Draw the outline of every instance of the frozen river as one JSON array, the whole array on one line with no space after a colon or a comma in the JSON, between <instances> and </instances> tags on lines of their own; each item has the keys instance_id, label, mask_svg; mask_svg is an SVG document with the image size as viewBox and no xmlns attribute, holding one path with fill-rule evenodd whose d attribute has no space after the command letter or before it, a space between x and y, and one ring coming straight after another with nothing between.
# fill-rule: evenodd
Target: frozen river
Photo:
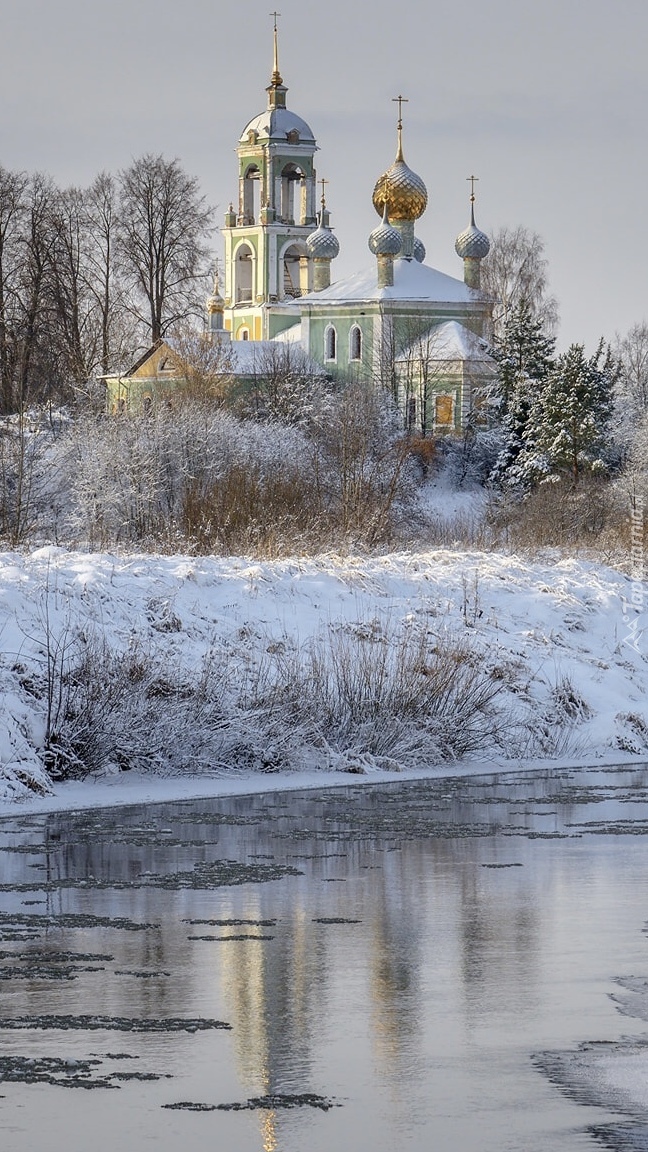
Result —
<instances>
[{"instance_id":1,"label":"frozen river","mask_svg":"<svg viewBox=\"0 0 648 1152\"><path fill-rule=\"evenodd\" d=\"M0 821L0 1146L8 1152L125 1152L227 1149L236 1152L571 1152L590 1148L648 1149L648 769L563 770L549 776L513 774L223 799Z\"/></svg>"}]
</instances>

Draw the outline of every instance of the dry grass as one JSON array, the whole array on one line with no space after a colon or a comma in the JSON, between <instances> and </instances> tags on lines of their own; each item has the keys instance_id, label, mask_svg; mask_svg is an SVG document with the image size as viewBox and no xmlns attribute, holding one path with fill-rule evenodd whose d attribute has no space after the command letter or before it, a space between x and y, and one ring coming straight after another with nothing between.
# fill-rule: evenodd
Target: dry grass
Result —
<instances>
[{"instance_id":1,"label":"dry grass","mask_svg":"<svg viewBox=\"0 0 648 1152\"><path fill-rule=\"evenodd\" d=\"M464 636L430 635L423 629L386 627L361 632L331 630L300 650L281 643L269 644L257 663L234 666L231 654L211 655L198 670L163 666L153 652L113 652L97 640L66 644L66 660L57 665L56 701L44 755L49 772L58 779L104 769L107 765L166 773L289 769L304 766L353 768L367 757L379 766L423 765L464 756L500 743L507 724L499 701L506 684L497 672L486 669L483 657Z\"/></svg>"}]
</instances>

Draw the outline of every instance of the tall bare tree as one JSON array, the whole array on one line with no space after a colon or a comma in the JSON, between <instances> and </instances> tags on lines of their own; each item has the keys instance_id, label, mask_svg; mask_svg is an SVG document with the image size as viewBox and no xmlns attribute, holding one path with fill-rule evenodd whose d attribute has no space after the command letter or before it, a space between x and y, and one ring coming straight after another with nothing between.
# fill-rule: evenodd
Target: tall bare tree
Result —
<instances>
[{"instance_id":1,"label":"tall bare tree","mask_svg":"<svg viewBox=\"0 0 648 1152\"><path fill-rule=\"evenodd\" d=\"M201 308L202 285L208 258L207 240L211 230L213 213L200 194L197 180L185 173L177 159L168 162L163 156L146 154L119 174L120 204L119 233L119 252L121 265L130 285L134 314L148 326L151 341L157 340L172 326L187 320Z\"/></svg>"},{"instance_id":2,"label":"tall bare tree","mask_svg":"<svg viewBox=\"0 0 648 1152\"><path fill-rule=\"evenodd\" d=\"M95 300L91 287L91 274L87 253L88 248L85 195L81 189L69 188L59 192L53 197L52 218L51 303L55 325L55 335L59 343L64 377L77 387L85 385L98 363L98 334Z\"/></svg>"},{"instance_id":3,"label":"tall bare tree","mask_svg":"<svg viewBox=\"0 0 648 1152\"><path fill-rule=\"evenodd\" d=\"M51 217L55 188L50 178L42 174L35 174L26 187L26 204L20 238L21 264L19 280L19 334L14 393L14 405L21 411L31 399L39 399L48 396L49 383L48 376L49 359L47 313L47 281L51 267L53 240Z\"/></svg>"},{"instance_id":4,"label":"tall bare tree","mask_svg":"<svg viewBox=\"0 0 648 1152\"><path fill-rule=\"evenodd\" d=\"M29 179L25 172L13 173L0 167L0 406L3 413L13 412L15 375L20 327L20 294L22 261L21 242L27 210Z\"/></svg>"},{"instance_id":5,"label":"tall bare tree","mask_svg":"<svg viewBox=\"0 0 648 1152\"><path fill-rule=\"evenodd\" d=\"M492 234L490 255L482 262L481 277L481 289L496 300L493 316L493 325L495 338L502 333L511 314L522 307L526 309L531 319L541 319L544 331L550 336L555 331L558 321L558 304L556 298L550 294L548 283L548 262L546 258L544 242L538 234L522 226L514 228L503 227Z\"/></svg>"},{"instance_id":6,"label":"tall bare tree","mask_svg":"<svg viewBox=\"0 0 648 1152\"><path fill-rule=\"evenodd\" d=\"M125 284L120 272L118 256L119 224L119 196L116 182L112 174L104 171L99 174L88 190L85 198L88 257L91 289L95 297L98 316L99 338L98 360L102 375L124 366L131 360L138 345L135 321L128 306Z\"/></svg>"},{"instance_id":7,"label":"tall bare tree","mask_svg":"<svg viewBox=\"0 0 648 1152\"><path fill-rule=\"evenodd\" d=\"M618 401L628 419L634 423L638 420L644 420L648 415L648 323L646 321L634 325L624 337L617 337L614 352L620 363L621 373L618 388Z\"/></svg>"}]
</instances>

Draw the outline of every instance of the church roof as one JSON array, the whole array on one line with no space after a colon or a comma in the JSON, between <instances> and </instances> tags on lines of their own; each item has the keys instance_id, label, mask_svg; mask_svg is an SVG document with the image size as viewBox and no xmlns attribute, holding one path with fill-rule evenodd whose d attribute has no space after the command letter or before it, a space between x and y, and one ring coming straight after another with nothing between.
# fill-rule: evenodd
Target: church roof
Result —
<instances>
[{"instance_id":1,"label":"church roof","mask_svg":"<svg viewBox=\"0 0 648 1152\"><path fill-rule=\"evenodd\" d=\"M334 283L330 287L316 293L309 293L296 303L302 305L334 304L394 300L442 303L475 302L481 299L480 294L467 286L464 282L414 260L396 259L394 263L394 284L390 287L378 287L377 263L366 270Z\"/></svg>"},{"instance_id":2,"label":"church roof","mask_svg":"<svg viewBox=\"0 0 648 1152\"><path fill-rule=\"evenodd\" d=\"M290 341L262 340L258 341L246 340L234 340L226 345L228 360L228 370L234 375L246 376L261 375L270 370L273 364L278 367L283 363L281 355L291 357ZM325 375L324 370L304 352L303 353L298 344L291 355L298 354L293 366L308 372L312 375L321 376ZM288 361L284 364L288 368Z\"/></svg>"},{"instance_id":3,"label":"church roof","mask_svg":"<svg viewBox=\"0 0 648 1152\"><path fill-rule=\"evenodd\" d=\"M213 346L220 354L218 369L224 375L247 377L265 373L278 357L296 356L295 365L313 375L325 376L324 369L300 349L301 324L291 329L281 334L282 339L257 341L249 340L227 340ZM136 362L129 370L123 373L112 373L100 378L106 380L119 379L126 382L140 372L143 380L156 378L165 365L165 356L171 353L177 358L170 362L172 369L167 375L182 379L183 361L192 367L191 344L168 335L156 341ZM149 372L141 373L141 369L151 361ZM196 340L200 342L203 338L196 333Z\"/></svg>"},{"instance_id":4,"label":"church roof","mask_svg":"<svg viewBox=\"0 0 648 1152\"><path fill-rule=\"evenodd\" d=\"M473 363L481 361L494 365L495 361L488 351L487 342L458 321L452 320L434 326L427 333L396 357L400 361L423 353L428 360L443 362L469 361Z\"/></svg>"},{"instance_id":5,"label":"church roof","mask_svg":"<svg viewBox=\"0 0 648 1152\"><path fill-rule=\"evenodd\" d=\"M239 143L247 144L250 131L258 133L259 139L285 143L290 132L296 131L299 135L299 143L316 143L311 127L300 117L285 107L267 108L267 109L250 121L242 132Z\"/></svg>"}]
</instances>

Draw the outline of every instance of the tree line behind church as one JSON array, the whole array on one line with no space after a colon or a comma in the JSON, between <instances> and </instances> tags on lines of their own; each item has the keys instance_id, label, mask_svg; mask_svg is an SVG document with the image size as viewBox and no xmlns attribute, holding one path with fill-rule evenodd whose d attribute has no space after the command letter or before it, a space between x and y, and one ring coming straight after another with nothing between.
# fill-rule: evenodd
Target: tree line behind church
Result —
<instances>
[{"instance_id":1,"label":"tree line behind church","mask_svg":"<svg viewBox=\"0 0 648 1152\"><path fill-rule=\"evenodd\" d=\"M425 428L405 430L393 396L366 379L332 387L315 379L293 349L280 350L243 399L222 387L226 371L208 355L194 357L194 378L180 407L126 420L105 419L97 378L126 366L158 337L173 331L180 341L200 340L203 301L209 286L212 210L179 162L147 154L116 175L101 172L88 189L59 189L49 177L0 170L0 467L1 473L0 534L15 545L41 539L103 547L119 544L138 547L273 552L354 543L363 547L415 541L477 545L576 544L619 540L630 504L648 497L648 325L639 323L612 348L575 345L556 355L557 302L550 294L542 239L525 228L499 230L484 266L484 289L498 299L492 350L500 366L497 384L457 437L430 437ZM422 485L443 475L453 488L488 490L479 516L430 514L421 500Z\"/></svg>"}]
</instances>

